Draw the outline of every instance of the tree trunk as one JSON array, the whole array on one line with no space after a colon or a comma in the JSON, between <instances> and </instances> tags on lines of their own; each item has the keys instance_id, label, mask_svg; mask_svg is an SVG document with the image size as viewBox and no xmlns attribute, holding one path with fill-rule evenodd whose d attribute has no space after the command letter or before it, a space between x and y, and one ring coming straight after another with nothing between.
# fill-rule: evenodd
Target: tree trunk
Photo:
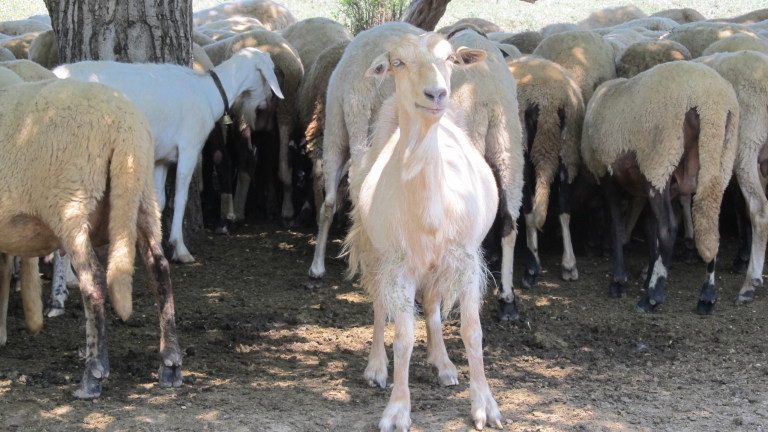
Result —
<instances>
[{"instance_id":1,"label":"tree trunk","mask_svg":"<svg viewBox=\"0 0 768 432\"><path fill-rule=\"evenodd\" d=\"M131 63L173 63L190 67L192 58L192 0L45 0L51 19L59 50L60 63L71 63L88 60L109 60ZM186 208L184 222L184 238L187 246L193 248L205 238L202 222L202 210L196 175L193 179ZM167 237L173 210L174 185L175 175L169 173L166 188L166 207L163 213L163 230Z\"/></svg>"},{"instance_id":2,"label":"tree trunk","mask_svg":"<svg viewBox=\"0 0 768 432\"><path fill-rule=\"evenodd\" d=\"M451 0L413 0L413 1L403 15L401 19L402 22L408 23L427 31L434 31L437 24L445 13L447 5Z\"/></svg>"}]
</instances>

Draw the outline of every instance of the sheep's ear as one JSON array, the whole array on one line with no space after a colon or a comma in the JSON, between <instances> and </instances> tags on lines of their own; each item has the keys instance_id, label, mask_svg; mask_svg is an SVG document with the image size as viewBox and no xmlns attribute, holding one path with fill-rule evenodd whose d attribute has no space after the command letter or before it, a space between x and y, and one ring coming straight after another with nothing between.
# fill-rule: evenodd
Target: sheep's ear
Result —
<instances>
[{"instance_id":1,"label":"sheep's ear","mask_svg":"<svg viewBox=\"0 0 768 432\"><path fill-rule=\"evenodd\" d=\"M390 71L390 62L389 53L387 52L377 57L373 62L370 68L367 70L365 75L369 77L374 76L378 77L382 77Z\"/></svg>"},{"instance_id":2,"label":"sheep's ear","mask_svg":"<svg viewBox=\"0 0 768 432\"><path fill-rule=\"evenodd\" d=\"M453 62L457 65L462 66L469 66L478 63L483 62L487 58L487 54L484 50L470 49L465 47L461 47L456 50L456 60Z\"/></svg>"}]
</instances>

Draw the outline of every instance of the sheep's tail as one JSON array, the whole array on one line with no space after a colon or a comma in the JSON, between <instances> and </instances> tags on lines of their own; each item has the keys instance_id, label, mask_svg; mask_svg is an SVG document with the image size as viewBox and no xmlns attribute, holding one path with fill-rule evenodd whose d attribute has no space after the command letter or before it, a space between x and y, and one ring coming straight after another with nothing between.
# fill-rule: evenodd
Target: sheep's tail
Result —
<instances>
[{"instance_id":1,"label":"sheep's tail","mask_svg":"<svg viewBox=\"0 0 768 432\"><path fill-rule=\"evenodd\" d=\"M535 189L533 205L534 221L537 229L541 230L545 223L551 190L551 186L558 168L559 155L561 146L561 124L557 106L549 106L541 108L538 118L537 129L530 152L530 156L535 168Z\"/></svg>"},{"instance_id":2,"label":"sheep's tail","mask_svg":"<svg viewBox=\"0 0 768 432\"><path fill-rule=\"evenodd\" d=\"M43 323L42 284L40 277L39 270L39 258L22 258L20 275L22 304L27 325L30 332L35 335L42 329Z\"/></svg>"},{"instance_id":3,"label":"sheep's tail","mask_svg":"<svg viewBox=\"0 0 768 432\"><path fill-rule=\"evenodd\" d=\"M722 108L712 112L699 108L700 122L699 149L700 168L698 174L698 185L692 208L696 245L700 255L705 262L709 262L716 257L719 245L719 216L723 194L731 176L736 147L738 120L738 105L732 105L724 117Z\"/></svg>"},{"instance_id":4,"label":"sheep's tail","mask_svg":"<svg viewBox=\"0 0 768 432\"><path fill-rule=\"evenodd\" d=\"M142 198L149 179L151 180L152 154L144 154L148 149L153 149L152 138L147 127L142 124L135 124L136 128L126 127L119 132L117 140L123 140L115 147L109 167L110 200L109 229L110 242L107 272L107 281L111 302L116 312L123 320L127 320L132 311L132 277L134 269L135 251L137 236L137 219L140 202Z\"/></svg>"}]
</instances>

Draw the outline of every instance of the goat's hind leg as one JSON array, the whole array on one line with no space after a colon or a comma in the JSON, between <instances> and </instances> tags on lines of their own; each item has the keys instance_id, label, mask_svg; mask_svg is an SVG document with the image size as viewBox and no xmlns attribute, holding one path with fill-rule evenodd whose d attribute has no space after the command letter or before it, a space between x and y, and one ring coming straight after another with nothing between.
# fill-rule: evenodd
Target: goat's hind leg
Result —
<instances>
[{"instance_id":1,"label":"goat's hind leg","mask_svg":"<svg viewBox=\"0 0 768 432\"><path fill-rule=\"evenodd\" d=\"M147 273L147 281L154 295L158 309L160 328L160 350L161 362L158 373L160 387L180 387L182 383L182 354L178 344L175 325L175 313L169 265L162 252L159 241L153 234L158 221L152 221L150 214L142 208L139 212L138 219L138 251Z\"/></svg>"},{"instance_id":2,"label":"goat's hind leg","mask_svg":"<svg viewBox=\"0 0 768 432\"><path fill-rule=\"evenodd\" d=\"M427 331L427 361L438 369L438 383L444 386L451 386L459 384L457 368L449 359L443 338L441 316L441 295L440 290L436 284L431 287L425 287L424 298L424 308Z\"/></svg>"},{"instance_id":3,"label":"goat's hind leg","mask_svg":"<svg viewBox=\"0 0 768 432\"><path fill-rule=\"evenodd\" d=\"M388 361L385 348L384 333L387 321L387 312L379 299L374 299L374 325L372 346L364 376L370 386L374 387L378 386L382 388L386 388L387 376L388 374L387 369Z\"/></svg>"}]
</instances>

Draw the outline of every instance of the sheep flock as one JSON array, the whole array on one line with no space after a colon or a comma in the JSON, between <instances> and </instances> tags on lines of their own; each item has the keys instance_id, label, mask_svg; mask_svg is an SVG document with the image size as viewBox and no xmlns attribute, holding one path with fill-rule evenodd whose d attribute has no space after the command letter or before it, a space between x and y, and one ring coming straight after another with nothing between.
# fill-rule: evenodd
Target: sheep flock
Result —
<instances>
[{"instance_id":1,"label":"sheep flock","mask_svg":"<svg viewBox=\"0 0 768 432\"><path fill-rule=\"evenodd\" d=\"M520 316L514 284L535 290L544 271L538 241L543 232L555 232L563 246L559 274L566 285L595 270L578 265L573 243L579 232L590 231L589 247L609 249L614 269L600 289L606 297L625 297L630 280L622 251L642 215L648 256L637 313L662 313L675 271L673 252L681 222L686 260L702 267L702 287L694 310L703 316L718 313L717 260L733 259L733 271L747 274L735 302L748 303L760 295L768 229L768 8L733 17L709 19L694 9L671 9L648 15L634 5L601 10L576 23L553 23L541 29L512 33L487 20L469 17L431 33L403 22L387 23L353 35L340 23L327 18L298 19L288 8L270 0L236 0L193 13L193 63L189 67L92 61L60 65L56 35L46 15L0 23L0 280L0 347L14 341L6 326L10 293L17 284L28 330L35 335L65 312L68 289L79 286L85 310L86 348L83 377L73 395L83 399L98 398L110 370L107 348L108 302L123 321L132 314L133 259L138 253L159 313L160 363L156 378L162 388L182 386L182 354L177 339L169 260L182 268L198 264L183 239L183 220L191 181L200 183L203 215L212 235L236 235L247 218L267 217L292 228L317 230L311 265L287 270L308 277L301 290L325 290L327 245L334 220L347 232L341 253L373 304L373 339L362 382L387 389L388 365L383 333L389 319L395 323L393 391L379 424L380 431L407 431L411 424L408 367L414 342L414 312L422 307L426 319L428 362L437 368L441 386L458 385L460 377L443 344L442 322L459 302L461 334L469 361L471 416L475 428L502 428L503 420L485 377L479 312L486 288L494 293L494 319L515 322ZM721 256L720 218L739 219L739 251L736 257ZM169 168L176 164L171 234L164 242L160 228ZM40 257L53 265L50 294L43 292ZM570 226L586 213L586 226ZM512 275L516 261L523 271Z\"/></svg>"}]
</instances>

